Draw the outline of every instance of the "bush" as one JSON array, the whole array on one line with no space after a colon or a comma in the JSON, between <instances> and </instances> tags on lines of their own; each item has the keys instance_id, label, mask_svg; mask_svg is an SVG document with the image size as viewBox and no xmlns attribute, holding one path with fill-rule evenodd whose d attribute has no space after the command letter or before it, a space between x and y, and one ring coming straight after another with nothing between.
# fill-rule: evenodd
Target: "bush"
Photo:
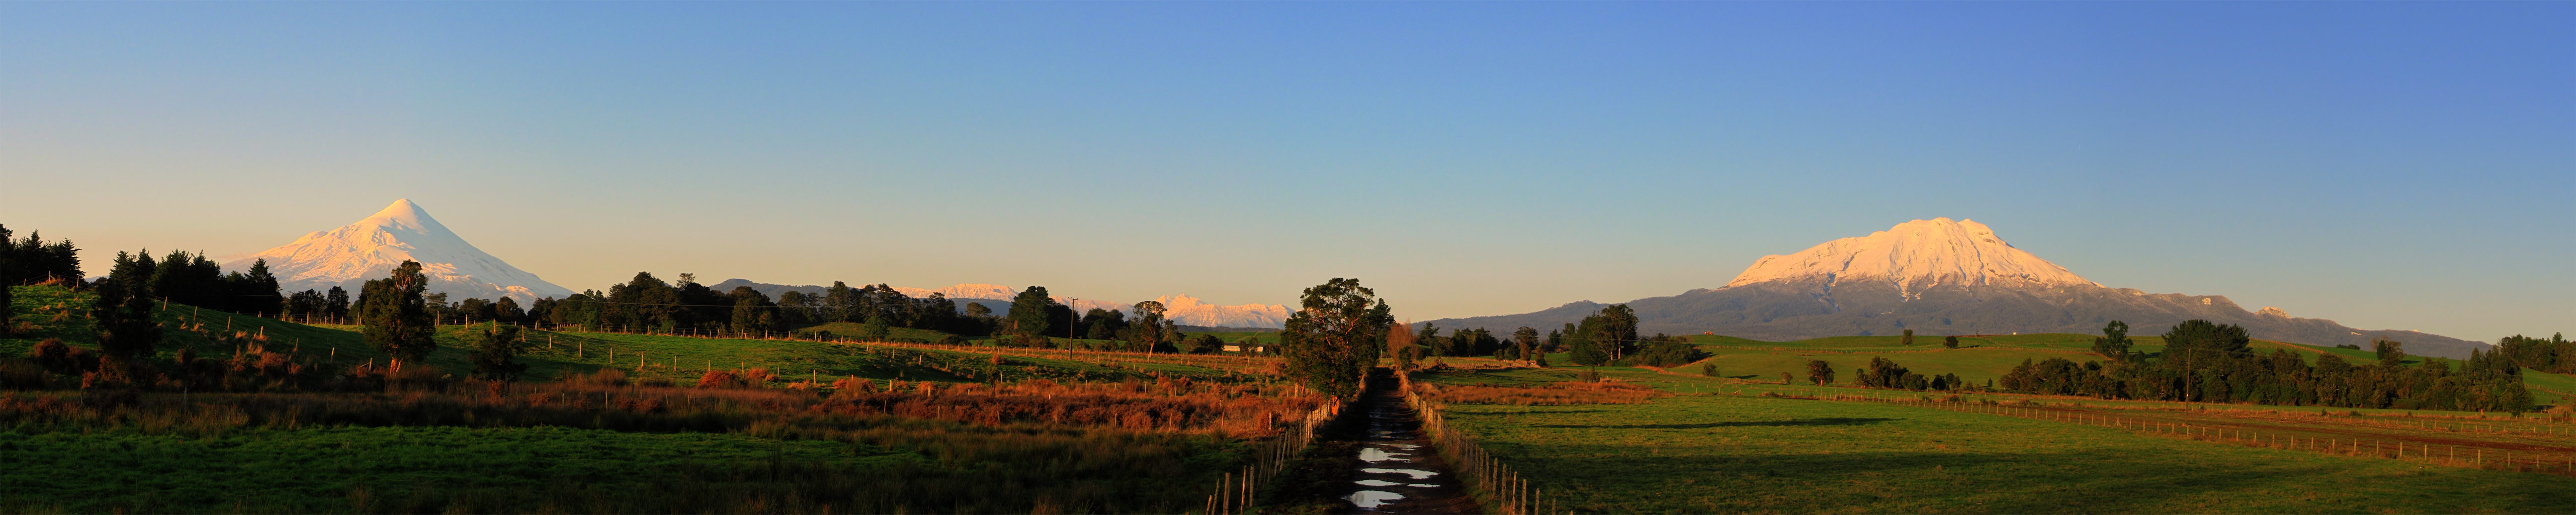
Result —
<instances>
[{"instance_id":1,"label":"bush","mask_svg":"<svg viewBox=\"0 0 2576 515\"><path fill-rule=\"evenodd\" d=\"M1658 341L1649 346L1644 352L1637 356L1637 360L1649 366L1668 367L1686 364L1704 359L1709 356L1695 345L1680 341Z\"/></svg>"},{"instance_id":2,"label":"bush","mask_svg":"<svg viewBox=\"0 0 2576 515\"><path fill-rule=\"evenodd\" d=\"M1717 366L1713 363L1704 363L1701 368L1701 375L1708 377L1720 377L1720 372Z\"/></svg>"}]
</instances>

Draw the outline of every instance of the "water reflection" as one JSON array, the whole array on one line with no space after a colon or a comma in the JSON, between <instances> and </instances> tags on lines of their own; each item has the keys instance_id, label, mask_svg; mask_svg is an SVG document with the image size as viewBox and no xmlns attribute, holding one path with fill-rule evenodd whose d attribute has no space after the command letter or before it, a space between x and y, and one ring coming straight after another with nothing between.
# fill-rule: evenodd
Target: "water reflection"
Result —
<instances>
[{"instance_id":1,"label":"water reflection","mask_svg":"<svg viewBox=\"0 0 2576 515\"><path fill-rule=\"evenodd\" d=\"M1363 490L1350 495L1347 499L1356 506L1362 508L1374 508L1404 498L1402 495L1390 492L1369 490Z\"/></svg>"}]
</instances>

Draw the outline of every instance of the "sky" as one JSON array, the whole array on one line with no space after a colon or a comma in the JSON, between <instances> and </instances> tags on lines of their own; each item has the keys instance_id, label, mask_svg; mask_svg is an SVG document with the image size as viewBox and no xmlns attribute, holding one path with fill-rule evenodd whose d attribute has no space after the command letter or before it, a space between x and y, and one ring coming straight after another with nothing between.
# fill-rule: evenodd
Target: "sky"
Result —
<instances>
[{"instance_id":1,"label":"sky","mask_svg":"<svg viewBox=\"0 0 2576 515\"><path fill-rule=\"evenodd\" d=\"M1755 260L1930 217L1979 220L2015 245L2107 286L2230 298L2367 329L2411 329L2476 340L2576 330L2576 2L2366 2L1685 2L68 3L5 2L0 16L0 225L78 242L95 273L119 249L244 255L355 221L407 197L481 248L569 289L603 289L640 271L794 284L1043 285L1059 295L1127 302L1183 293L1221 304L1293 304L1299 290L1335 277L1359 277L1411 320L1527 312L1579 300L1616 302L1721 286Z\"/></svg>"}]
</instances>

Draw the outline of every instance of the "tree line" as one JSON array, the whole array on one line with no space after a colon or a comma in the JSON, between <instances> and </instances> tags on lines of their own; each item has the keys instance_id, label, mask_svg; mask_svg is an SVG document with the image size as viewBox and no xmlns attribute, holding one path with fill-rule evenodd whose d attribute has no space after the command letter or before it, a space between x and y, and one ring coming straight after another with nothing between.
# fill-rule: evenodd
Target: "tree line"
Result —
<instances>
[{"instance_id":1,"label":"tree line","mask_svg":"<svg viewBox=\"0 0 2576 515\"><path fill-rule=\"evenodd\" d=\"M2132 352L2125 322L2111 321L2093 347L2108 360L2029 359L1980 389L2103 398L2200 402L2243 402L2268 405L2411 409L2526 411L2534 405L2519 371L2531 360L2552 359L2564 340L2519 339L2495 352L2475 352L2455 370L2450 360L2424 359L2409 367L2401 341L2373 341L2374 361L2355 362L2333 353L2318 355L2313 366L2292 350L2255 351L2244 327L2189 319L2165 333L2166 348L2160 353ZM1913 390L1959 390L1981 388L1959 382L1955 375L1924 377L1881 356L1861 372L1861 386ZM1810 378L1832 381L1829 367L1822 375L1811 370Z\"/></svg>"}]
</instances>

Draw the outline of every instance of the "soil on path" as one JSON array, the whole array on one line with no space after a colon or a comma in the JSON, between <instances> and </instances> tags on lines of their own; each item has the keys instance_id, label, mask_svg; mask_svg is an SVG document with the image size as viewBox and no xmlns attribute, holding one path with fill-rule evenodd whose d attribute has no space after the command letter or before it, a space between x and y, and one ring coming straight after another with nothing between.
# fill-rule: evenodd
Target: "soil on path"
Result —
<instances>
[{"instance_id":1,"label":"soil on path","mask_svg":"<svg viewBox=\"0 0 2576 515\"><path fill-rule=\"evenodd\" d=\"M1380 371L1370 375L1369 391L1356 408L1367 416L1362 434L1356 436L1357 462L1349 462L1343 498L1349 501L1343 513L1465 514L1483 512L1448 464L1439 456L1435 443L1419 434L1420 419L1405 402L1396 380Z\"/></svg>"}]
</instances>

